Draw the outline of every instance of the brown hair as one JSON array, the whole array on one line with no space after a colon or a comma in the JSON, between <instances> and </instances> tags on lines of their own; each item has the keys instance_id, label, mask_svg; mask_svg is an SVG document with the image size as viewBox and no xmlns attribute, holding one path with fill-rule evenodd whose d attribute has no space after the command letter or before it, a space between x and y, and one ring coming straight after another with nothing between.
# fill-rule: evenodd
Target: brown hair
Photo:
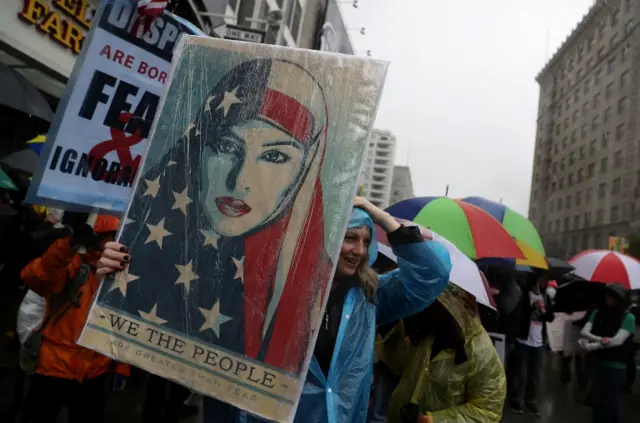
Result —
<instances>
[{"instance_id":1,"label":"brown hair","mask_svg":"<svg viewBox=\"0 0 640 423\"><path fill-rule=\"evenodd\" d=\"M378 286L378 275L368 264L368 258L365 257L362 262L358 267L356 271L356 274L360 282L360 285L364 292L367 299L375 304L376 295Z\"/></svg>"}]
</instances>

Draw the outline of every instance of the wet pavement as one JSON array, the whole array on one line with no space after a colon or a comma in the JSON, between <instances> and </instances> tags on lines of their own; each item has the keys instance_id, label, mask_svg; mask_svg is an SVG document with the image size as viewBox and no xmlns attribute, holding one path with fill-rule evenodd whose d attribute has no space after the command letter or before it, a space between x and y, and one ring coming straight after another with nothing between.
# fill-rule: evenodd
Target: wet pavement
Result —
<instances>
[{"instance_id":1,"label":"wet pavement","mask_svg":"<svg viewBox=\"0 0 640 423\"><path fill-rule=\"evenodd\" d=\"M587 423L591 421L591 408L581 403L586 395L574 381L565 386L560 381L560 357L549 352L545 358L545 364L541 382L540 405L541 417L536 417L526 411L523 415L517 415L506 407L503 414L502 423ZM635 384L633 393L624 395L622 417L622 423L640 423L640 380Z\"/></svg>"},{"instance_id":2,"label":"wet pavement","mask_svg":"<svg viewBox=\"0 0 640 423\"><path fill-rule=\"evenodd\" d=\"M549 353L545 359L545 365L541 383L540 405L542 416L536 417L526 412L522 415L517 415L505 408L502 423L583 423L590 422L591 409L580 402L586 395L572 382L566 386L562 385L559 379L560 358ZM107 401L107 423L140 423L144 396L144 377L131 379L128 389L120 393L109 393ZM622 423L640 423L640 381L636 383L634 393L624 395ZM10 378L6 371L7 361L0 360L0 383L0 423L10 422L3 417L3 409L8 405L7 401L10 397ZM184 419L183 423L195 423L200 419ZM200 403L197 397L192 399L192 404L196 405ZM59 419L59 423L63 423L65 419Z\"/></svg>"}]
</instances>

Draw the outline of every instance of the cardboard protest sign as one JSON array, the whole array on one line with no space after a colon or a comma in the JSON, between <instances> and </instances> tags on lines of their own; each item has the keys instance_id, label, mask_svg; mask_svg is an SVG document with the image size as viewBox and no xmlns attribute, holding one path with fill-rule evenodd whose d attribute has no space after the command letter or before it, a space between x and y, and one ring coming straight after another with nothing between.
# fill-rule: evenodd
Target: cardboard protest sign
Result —
<instances>
[{"instance_id":1,"label":"cardboard protest sign","mask_svg":"<svg viewBox=\"0 0 640 423\"><path fill-rule=\"evenodd\" d=\"M39 164L28 193L27 202L83 211L94 209L123 212L130 197L134 179L147 145L147 138L166 84L173 52L182 33L201 33L196 27L184 20L166 12L155 20L147 32L139 23L136 4L133 0L108 0L101 3L88 38L75 66L42 152Z\"/></svg>"},{"instance_id":2,"label":"cardboard protest sign","mask_svg":"<svg viewBox=\"0 0 640 423\"><path fill-rule=\"evenodd\" d=\"M357 57L200 37L185 36L176 51L167 93L151 136L151 142L119 239L130 248L132 260L129 269L104 282L78 343L175 381L197 391L271 420L288 421L293 416L302 388L356 188L357 175L386 74L387 63Z\"/></svg>"}]
</instances>

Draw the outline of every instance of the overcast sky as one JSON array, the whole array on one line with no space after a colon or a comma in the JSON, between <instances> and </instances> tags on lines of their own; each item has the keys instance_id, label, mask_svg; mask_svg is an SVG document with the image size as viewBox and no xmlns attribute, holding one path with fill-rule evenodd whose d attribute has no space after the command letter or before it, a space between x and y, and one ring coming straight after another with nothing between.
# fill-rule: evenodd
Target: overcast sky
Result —
<instances>
[{"instance_id":1,"label":"overcast sky","mask_svg":"<svg viewBox=\"0 0 640 423\"><path fill-rule=\"evenodd\" d=\"M478 195L504 203L526 215L528 208L537 107L539 90L534 78L591 6L593 0L361 0L358 10L346 3L340 6L349 28L366 27L366 36L360 35L357 30L349 32L354 46L360 55L370 48L373 57L392 61L375 127L391 130L398 138L396 164L407 165L408 155L416 195L444 195L446 184L450 185L449 195L455 197Z\"/></svg>"}]
</instances>

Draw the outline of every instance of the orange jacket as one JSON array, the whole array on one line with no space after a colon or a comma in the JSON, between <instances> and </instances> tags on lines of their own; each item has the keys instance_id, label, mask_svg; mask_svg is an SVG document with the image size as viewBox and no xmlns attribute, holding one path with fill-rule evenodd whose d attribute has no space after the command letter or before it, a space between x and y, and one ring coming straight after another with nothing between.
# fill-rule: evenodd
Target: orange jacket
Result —
<instances>
[{"instance_id":1,"label":"orange jacket","mask_svg":"<svg viewBox=\"0 0 640 423\"><path fill-rule=\"evenodd\" d=\"M94 297L99 287L94 268L98 257L95 252L85 254L85 261L93 267L87 281L78 292L79 307L71 306L58 320L50 322L42 333L43 340L40 352L39 363L36 373L48 376L75 380L80 382L100 376L111 369L112 359L76 344L86 320ZM21 276L27 287L48 300L54 295L59 294L67 282L71 280L82 264L82 258L70 248L69 238L58 239L40 258L33 261L23 269ZM118 219L108 216L99 216L94 226L96 232L116 231L119 223ZM117 364L113 367L117 373L128 376L131 368L127 365ZM47 316L50 311L50 304L47 300Z\"/></svg>"}]
</instances>

